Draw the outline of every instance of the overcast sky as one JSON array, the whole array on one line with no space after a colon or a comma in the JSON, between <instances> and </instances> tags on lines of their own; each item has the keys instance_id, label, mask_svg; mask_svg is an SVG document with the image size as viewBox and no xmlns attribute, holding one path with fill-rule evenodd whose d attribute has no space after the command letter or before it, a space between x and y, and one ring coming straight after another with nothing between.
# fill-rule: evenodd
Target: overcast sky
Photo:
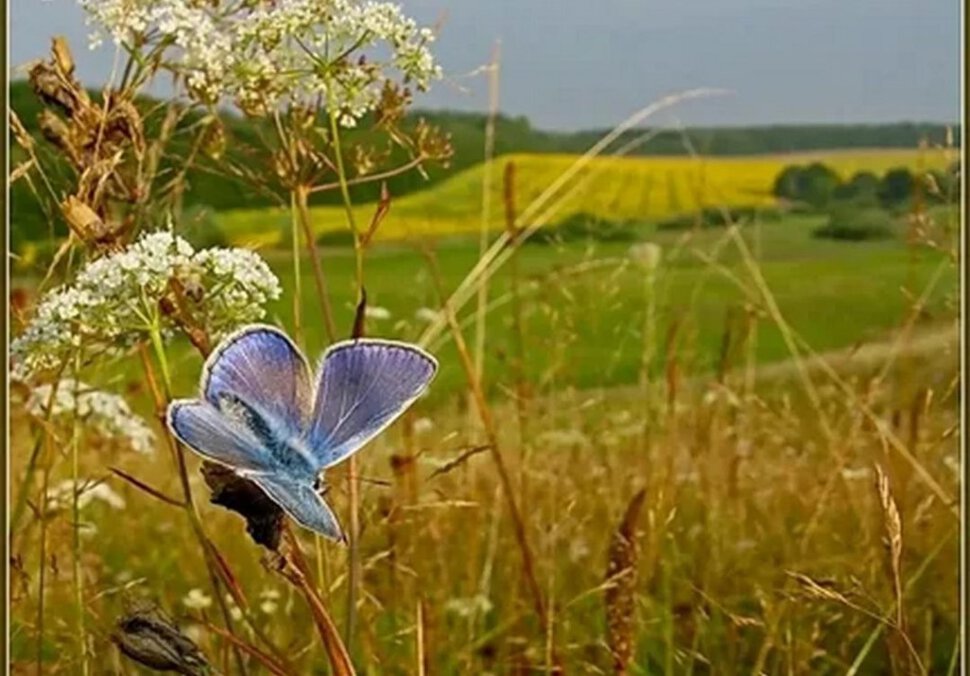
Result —
<instances>
[{"instance_id":1,"label":"overcast sky","mask_svg":"<svg viewBox=\"0 0 970 676\"><path fill-rule=\"evenodd\" d=\"M956 121L959 115L960 0L612 0L404 0L404 9L424 23L442 22L435 53L449 77L419 103L423 106L486 110L487 88L483 77L466 76L487 61L496 39L502 42L501 108L506 113L529 116L535 126L557 130L611 126L638 108L667 93L700 86L730 89L731 97L693 101L677 109L677 118L690 124L754 124L808 122ZM91 85L99 84L111 69L112 49L87 51L83 14L72 0L10 0L10 62L14 68L42 55L52 34L65 34L75 47L81 77Z\"/></svg>"}]
</instances>

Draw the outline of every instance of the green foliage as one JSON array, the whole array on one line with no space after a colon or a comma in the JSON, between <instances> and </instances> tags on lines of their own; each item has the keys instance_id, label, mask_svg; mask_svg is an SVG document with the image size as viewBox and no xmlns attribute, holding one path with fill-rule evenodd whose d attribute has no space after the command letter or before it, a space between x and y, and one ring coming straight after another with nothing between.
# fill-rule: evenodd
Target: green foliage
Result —
<instances>
[{"instance_id":1,"label":"green foliage","mask_svg":"<svg viewBox=\"0 0 970 676\"><path fill-rule=\"evenodd\" d=\"M794 202L801 202L817 209L825 207L833 198L834 194L840 183L840 179L837 173L825 164L818 162L814 162L806 166L794 166L786 167L775 181L774 194L778 197Z\"/></svg>"},{"instance_id":2,"label":"green foliage","mask_svg":"<svg viewBox=\"0 0 970 676\"><path fill-rule=\"evenodd\" d=\"M860 208L850 205L844 205L833 210L826 224L814 230L813 235L818 238L823 238L855 242L864 241L886 239L893 237L893 220L890 214L880 208Z\"/></svg>"},{"instance_id":3,"label":"green foliage","mask_svg":"<svg viewBox=\"0 0 970 676\"><path fill-rule=\"evenodd\" d=\"M539 244L549 244L582 241L611 242L633 242L641 239L641 230L644 225L630 221L613 221L601 218L591 214L579 212L565 218L556 224L541 229L528 239L526 243Z\"/></svg>"},{"instance_id":4,"label":"green foliage","mask_svg":"<svg viewBox=\"0 0 970 676\"><path fill-rule=\"evenodd\" d=\"M915 180L912 172L905 168L897 168L889 171L881 179L878 191L878 197L881 204L888 208L894 208L903 205L913 196L915 188Z\"/></svg>"},{"instance_id":5,"label":"green foliage","mask_svg":"<svg viewBox=\"0 0 970 676\"><path fill-rule=\"evenodd\" d=\"M868 171L860 171L853 175L849 180L837 186L833 192L833 198L838 201L850 201L858 205L878 206L878 193L880 186L880 178L875 174Z\"/></svg>"},{"instance_id":6,"label":"green foliage","mask_svg":"<svg viewBox=\"0 0 970 676\"><path fill-rule=\"evenodd\" d=\"M782 213L777 209L753 207L736 207L723 209L713 208L706 208L696 213L679 215L662 221L657 224L657 229L663 231L689 230L695 228L715 228L724 227L730 224L740 224L758 221L764 223L781 221Z\"/></svg>"}]
</instances>

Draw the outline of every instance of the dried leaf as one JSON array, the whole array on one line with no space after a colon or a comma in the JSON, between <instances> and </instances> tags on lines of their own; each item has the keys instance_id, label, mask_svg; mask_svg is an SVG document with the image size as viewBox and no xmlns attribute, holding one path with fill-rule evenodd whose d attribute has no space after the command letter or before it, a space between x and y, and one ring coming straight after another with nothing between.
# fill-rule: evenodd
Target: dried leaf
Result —
<instances>
[{"instance_id":1,"label":"dried leaf","mask_svg":"<svg viewBox=\"0 0 970 676\"><path fill-rule=\"evenodd\" d=\"M201 470L206 483L212 491L210 501L237 513L244 517L247 523L247 531L256 543L275 552L279 546L282 530L284 514L281 508L267 496L255 483L243 478L224 466L209 462L204 462Z\"/></svg>"}]
</instances>

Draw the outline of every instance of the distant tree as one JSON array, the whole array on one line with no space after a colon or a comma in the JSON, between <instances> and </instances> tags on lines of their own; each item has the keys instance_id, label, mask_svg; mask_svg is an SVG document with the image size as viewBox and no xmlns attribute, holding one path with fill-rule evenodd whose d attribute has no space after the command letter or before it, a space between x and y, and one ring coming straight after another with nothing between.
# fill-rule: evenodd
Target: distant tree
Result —
<instances>
[{"instance_id":1,"label":"distant tree","mask_svg":"<svg viewBox=\"0 0 970 676\"><path fill-rule=\"evenodd\" d=\"M833 199L833 194L840 184L840 177L828 166L818 161L807 166L802 175L802 200L816 208L825 207Z\"/></svg>"},{"instance_id":2,"label":"distant tree","mask_svg":"<svg viewBox=\"0 0 970 676\"><path fill-rule=\"evenodd\" d=\"M897 207L911 198L914 192L915 182L913 174L907 168L895 168L888 171L881 180L878 195L881 204L888 208Z\"/></svg>"},{"instance_id":3,"label":"distant tree","mask_svg":"<svg viewBox=\"0 0 970 676\"><path fill-rule=\"evenodd\" d=\"M788 200L794 201L799 199L799 193L801 178L803 171L803 167L798 165L789 165L782 170L776 178L773 187L773 194L777 197Z\"/></svg>"},{"instance_id":4,"label":"distant tree","mask_svg":"<svg viewBox=\"0 0 970 676\"><path fill-rule=\"evenodd\" d=\"M850 201L862 204L876 205L878 201L878 194L880 186L880 179L876 174L866 171L860 171L853 175L850 180L837 186L833 193L833 198L840 201Z\"/></svg>"},{"instance_id":5,"label":"distant tree","mask_svg":"<svg viewBox=\"0 0 970 676\"><path fill-rule=\"evenodd\" d=\"M773 192L778 197L792 201L804 203L816 209L823 208L832 200L835 190L839 187L841 182L837 173L825 164L819 162L815 162L806 166L788 166L776 178Z\"/></svg>"}]
</instances>

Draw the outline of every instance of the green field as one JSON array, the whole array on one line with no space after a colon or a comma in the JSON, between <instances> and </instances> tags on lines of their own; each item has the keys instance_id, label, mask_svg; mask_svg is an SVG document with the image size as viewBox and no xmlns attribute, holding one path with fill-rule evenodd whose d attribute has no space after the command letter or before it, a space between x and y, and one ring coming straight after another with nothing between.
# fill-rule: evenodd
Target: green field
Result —
<instances>
[{"instance_id":1,"label":"green field","mask_svg":"<svg viewBox=\"0 0 970 676\"><path fill-rule=\"evenodd\" d=\"M952 289L957 273L938 252L909 248L899 240L859 243L815 239L810 232L822 222L821 217L805 216L744 228L744 237L759 256L761 270L786 319L814 350L822 352L880 338L905 319L912 303L906 293L918 296L936 272L943 271L920 322L931 322L944 311L944 289ZM630 243L572 243L560 246L526 245L517 253L529 380L580 386L597 386L636 382L644 346L644 272L629 258ZM684 233L652 232L646 237L663 248L664 262L657 276L658 322L655 369L661 369L667 332L677 323L678 351L686 369L708 371L719 362L729 315L742 309L746 297L725 275L703 261L727 235L717 228L685 237ZM414 316L418 309L439 307L432 278L423 254L408 246L387 244L372 249L365 264L369 304L388 310L390 318L368 320L370 334L414 340L427 324ZM511 326L510 267L500 269L490 288L490 299L500 302L489 314L487 364L504 373L515 348ZM349 333L353 318L353 255L349 249L332 248L322 251L338 330ZM478 259L478 244L470 239L455 238L439 243L436 254L445 288L454 289ZM301 274L305 342L311 355L319 352L327 344L308 259L303 258ZM274 306L275 320L292 329L293 263L284 251L263 252L283 282L285 298ZM774 362L791 356L778 330L768 318L759 319L756 352L759 363ZM449 339L439 347L443 370L434 395L444 397L463 383L459 364ZM729 243L722 248L719 260L750 287L737 248ZM473 308L466 308L466 338L471 342ZM554 335L557 350L544 349L543 337ZM177 369L189 383L196 377L193 369ZM508 384L491 382L493 389Z\"/></svg>"}]
</instances>

